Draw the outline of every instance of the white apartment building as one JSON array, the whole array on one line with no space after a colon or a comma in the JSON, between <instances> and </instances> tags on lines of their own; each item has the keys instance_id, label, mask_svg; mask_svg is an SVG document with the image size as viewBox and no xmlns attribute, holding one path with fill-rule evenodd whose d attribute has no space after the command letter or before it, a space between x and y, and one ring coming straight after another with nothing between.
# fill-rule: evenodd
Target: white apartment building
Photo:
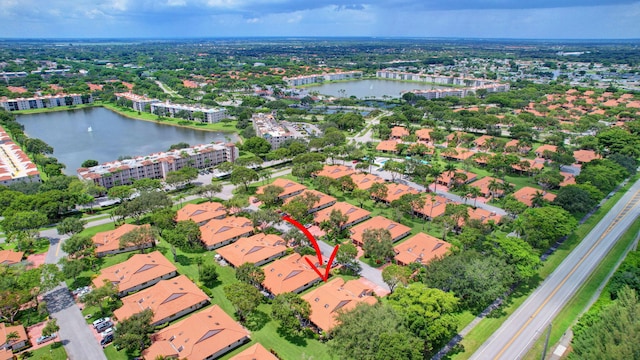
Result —
<instances>
[{"instance_id":1,"label":"white apartment building","mask_svg":"<svg viewBox=\"0 0 640 360\"><path fill-rule=\"evenodd\" d=\"M294 135L286 129L283 125L278 122L272 114L257 113L252 116L253 127L257 136L261 137L268 141L271 145L272 151L278 148L286 141L294 138Z\"/></svg>"},{"instance_id":2,"label":"white apartment building","mask_svg":"<svg viewBox=\"0 0 640 360\"><path fill-rule=\"evenodd\" d=\"M115 95L117 99L124 98L128 100L132 101L132 108L136 111L143 112L147 111L146 106L160 101L156 99L152 99L129 92L125 93L116 93Z\"/></svg>"},{"instance_id":3,"label":"white apartment building","mask_svg":"<svg viewBox=\"0 0 640 360\"><path fill-rule=\"evenodd\" d=\"M7 186L17 182L39 182L41 181L39 172L36 167L18 145L14 143L8 134L0 126L0 185Z\"/></svg>"},{"instance_id":4,"label":"white apartment building","mask_svg":"<svg viewBox=\"0 0 640 360\"><path fill-rule=\"evenodd\" d=\"M192 120L194 120L193 115L196 112L201 112L205 115L201 122L214 123L218 122L227 117L226 109L222 108L206 108L197 106L177 104L173 104L166 102L157 102L151 104L151 113L158 114L165 116L175 117L178 112L185 111L189 114Z\"/></svg>"},{"instance_id":5,"label":"white apartment building","mask_svg":"<svg viewBox=\"0 0 640 360\"><path fill-rule=\"evenodd\" d=\"M28 98L19 98L11 99L4 97L0 99L0 106L8 111L25 110L56 107L63 106L77 105L91 103L94 101L90 94L80 95L82 94L60 94L58 95L53 95L39 96Z\"/></svg>"},{"instance_id":6,"label":"white apartment building","mask_svg":"<svg viewBox=\"0 0 640 360\"><path fill-rule=\"evenodd\" d=\"M160 152L125 160L109 162L89 168L79 168L77 172L79 179L90 180L108 189L114 186L132 184L134 180L145 178L164 179L169 172L179 170L187 166L200 169L214 166L223 162L234 162L239 156L239 152L236 146L231 143L200 144L192 147L165 152Z\"/></svg>"},{"instance_id":7,"label":"white apartment building","mask_svg":"<svg viewBox=\"0 0 640 360\"><path fill-rule=\"evenodd\" d=\"M282 79L290 86L298 86L311 84L324 81L330 81L345 80L354 79L362 76L362 71L349 71L347 72L342 72L321 74L317 74L301 76L291 78L285 77Z\"/></svg>"}]
</instances>

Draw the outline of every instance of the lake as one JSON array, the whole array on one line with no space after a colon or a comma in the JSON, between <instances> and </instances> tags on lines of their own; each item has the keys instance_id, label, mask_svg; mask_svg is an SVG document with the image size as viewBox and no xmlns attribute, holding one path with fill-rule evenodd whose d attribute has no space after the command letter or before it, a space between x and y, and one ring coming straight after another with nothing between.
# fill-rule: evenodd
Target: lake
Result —
<instances>
[{"instance_id":1,"label":"lake","mask_svg":"<svg viewBox=\"0 0 640 360\"><path fill-rule=\"evenodd\" d=\"M238 139L235 134L218 132L205 131L179 127L158 123L128 118L101 107L25 115L17 115L17 121L25 126L25 131L29 137L41 139L54 148L53 156L66 165L65 174L75 175L77 169L86 159L93 159L101 163L115 160L119 157L127 155L136 156L149 154L154 152L165 151L173 144L183 142L193 145L220 141L225 142L230 141L234 142Z\"/></svg>"},{"instance_id":2,"label":"lake","mask_svg":"<svg viewBox=\"0 0 640 360\"><path fill-rule=\"evenodd\" d=\"M328 83L306 87L305 89L310 92L316 91L321 94L339 97L347 97L354 96L360 99L372 98L381 99L385 97L398 98L401 96L401 92L418 89L422 90L439 89L449 88L442 86L412 82L408 82L377 79L370 79L366 80L362 80Z\"/></svg>"}]
</instances>

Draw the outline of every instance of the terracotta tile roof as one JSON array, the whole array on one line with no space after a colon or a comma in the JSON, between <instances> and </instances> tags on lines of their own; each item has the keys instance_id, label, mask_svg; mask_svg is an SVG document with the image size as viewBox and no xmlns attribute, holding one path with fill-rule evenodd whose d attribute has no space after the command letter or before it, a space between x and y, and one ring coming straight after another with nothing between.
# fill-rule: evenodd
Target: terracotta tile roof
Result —
<instances>
[{"instance_id":1,"label":"terracotta tile roof","mask_svg":"<svg viewBox=\"0 0 640 360\"><path fill-rule=\"evenodd\" d=\"M177 269L173 264L158 251L155 251L148 254L136 254L124 262L102 269L101 274L92 280L95 287L99 287L103 286L105 280L114 283L120 292L125 292L136 287L172 273L176 273Z\"/></svg>"},{"instance_id":2,"label":"terracotta tile roof","mask_svg":"<svg viewBox=\"0 0 640 360\"><path fill-rule=\"evenodd\" d=\"M487 176L468 185L471 186L478 187L483 195L484 197L488 197L490 192L489 189L489 185L492 180L496 180L497 182L502 184L503 182L502 180ZM499 193L503 192L500 190L501 191L496 191Z\"/></svg>"},{"instance_id":3,"label":"terracotta tile roof","mask_svg":"<svg viewBox=\"0 0 640 360\"><path fill-rule=\"evenodd\" d=\"M262 194L263 190L266 186L273 185L278 186L283 188L284 190L279 197L284 198L298 194L307 189L307 187L298 183L294 181L282 178L277 178L273 183L259 187L256 192L258 194Z\"/></svg>"},{"instance_id":4,"label":"terracotta tile roof","mask_svg":"<svg viewBox=\"0 0 640 360\"><path fill-rule=\"evenodd\" d=\"M410 132L405 128L400 126L396 126L391 129L391 137L394 138L402 138L402 137L410 135Z\"/></svg>"},{"instance_id":5,"label":"terracotta tile roof","mask_svg":"<svg viewBox=\"0 0 640 360\"><path fill-rule=\"evenodd\" d=\"M483 223L486 223L491 220L495 221L497 223L499 222L502 216L488 210L480 208L476 208L468 207L469 219L474 219L479 220Z\"/></svg>"},{"instance_id":6,"label":"terracotta tile roof","mask_svg":"<svg viewBox=\"0 0 640 360\"><path fill-rule=\"evenodd\" d=\"M210 298L190 280L184 275L180 275L174 278L161 281L151 287L122 298L122 306L114 311L114 316L120 321L122 321L149 308L153 311L152 323L157 325L165 322L171 317L191 307L195 307L192 311L200 304L204 305Z\"/></svg>"},{"instance_id":7,"label":"terracotta tile roof","mask_svg":"<svg viewBox=\"0 0 640 360\"><path fill-rule=\"evenodd\" d=\"M204 223L212 219L218 219L226 217L226 208L222 204L215 202L207 202L199 204L188 204L179 210L177 212L176 221L192 220L198 224Z\"/></svg>"},{"instance_id":8,"label":"terracotta tile roof","mask_svg":"<svg viewBox=\"0 0 640 360\"><path fill-rule=\"evenodd\" d=\"M396 146L399 142L395 140L383 140L385 141L381 141L376 147L376 150L381 151L392 152L396 152Z\"/></svg>"},{"instance_id":9,"label":"terracotta tile roof","mask_svg":"<svg viewBox=\"0 0 640 360\"><path fill-rule=\"evenodd\" d=\"M264 234L260 233L252 236L240 239L233 243L217 249L216 252L235 267L237 267L245 263L259 263L264 261L279 254L284 255L287 249L285 240L278 235L270 234Z\"/></svg>"},{"instance_id":10,"label":"terracotta tile roof","mask_svg":"<svg viewBox=\"0 0 640 360\"><path fill-rule=\"evenodd\" d=\"M606 101L602 103L603 106L610 107L615 107L619 105L619 101L614 99L612 99L607 101Z\"/></svg>"},{"instance_id":11,"label":"terracotta tile roof","mask_svg":"<svg viewBox=\"0 0 640 360\"><path fill-rule=\"evenodd\" d=\"M453 172L449 172L447 171L442 173L438 179L438 183L443 185L450 186L456 174L465 174L467 177L466 183L473 181L477 178L477 175L473 173L466 171L462 169L457 169Z\"/></svg>"},{"instance_id":12,"label":"terracotta tile roof","mask_svg":"<svg viewBox=\"0 0 640 360\"><path fill-rule=\"evenodd\" d=\"M575 158L577 163L586 163L602 157L595 152L596 151L590 150L577 150L573 152L574 159Z\"/></svg>"},{"instance_id":13,"label":"terracotta tile roof","mask_svg":"<svg viewBox=\"0 0 640 360\"><path fill-rule=\"evenodd\" d=\"M315 256L300 256L300 254L295 253L291 255L275 261L264 267L265 279L263 282L264 287L269 290L272 294L276 295L287 292L298 292L308 284L314 283L321 280L317 273L312 269L304 258L307 257L316 265L318 260ZM321 273L325 269L320 269Z\"/></svg>"},{"instance_id":14,"label":"terracotta tile roof","mask_svg":"<svg viewBox=\"0 0 640 360\"><path fill-rule=\"evenodd\" d=\"M232 357L230 360L278 360L278 357L277 357L271 353L259 343L257 343L252 346L248 348L240 353Z\"/></svg>"},{"instance_id":15,"label":"terracotta tile roof","mask_svg":"<svg viewBox=\"0 0 640 360\"><path fill-rule=\"evenodd\" d=\"M530 167L528 168L531 169L542 170L544 167L544 162L540 161L537 161L533 159L520 158L520 162L524 161L528 162ZM514 170L521 171L525 171L519 163L511 166Z\"/></svg>"},{"instance_id":16,"label":"terracotta tile roof","mask_svg":"<svg viewBox=\"0 0 640 360\"><path fill-rule=\"evenodd\" d=\"M153 337L153 344L143 352L144 359L153 360L161 356L184 359L206 359L215 354L216 358L240 345L249 338L249 331L236 322L216 304L206 309L190 316L157 332Z\"/></svg>"},{"instance_id":17,"label":"terracotta tile roof","mask_svg":"<svg viewBox=\"0 0 640 360\"><path fill-rule=\"evenodd\" d=\"M18 86L7 86L7 88L10 92L15 93L27 93L28 91L29 90L24 87Z\"/></svg>"},{"instance_id":18,"label":"terracotta tile roof","mask_svg":"<svg viewBox=\"0 0 640 360\"><path fill-rule=\"evenodd\" d=\"M24 252L18 252L10 250L0 250L0 265L11 265L15 264L20 263L24 255Z\"/></svg>"},{"instance_id":19,"label":"terracotta tile roof","mask_svg":"<svg viewBox=\"0 0 640 360\"><path fill-rule=\"evenodd\" d=\"M359 189L364 190L369 190L374 183L385 183L384 179L376 175L365 173L358 173L356 174L352 174L351 177L354 182Z\"/></svg>"},{"instance_id":20,"label":"terracotta tile roof","mask_svg":"<svg viewBox=\"0 0 640 360\"><path fill-rule=\"evenodd\" d=\"M435 201L431 202L431 196L432 195L428 194L424 196L425 204L422 209L415 209L413 210L425 217L431 217L435 218L444 214L446 208L446 204L450 202L447 198L439 195L435 195L434 198Z\"/></svg>"},{"instance_id":21,"label":"terracotta tile roof","mask_svg":"<svg viewBox=\"0 0 640 360\"><path fill-rule=\"evenodd\" d=\"M195 82L191 80L183 80L183 86L187 88L198 88L198 84Z\"/></svg>"},{"instance_id":22,"label":"terracotta tile roof","mask_svg":"<svg viewBox=\"0 0 640 360\"><path fill-rule=\"evenodd\" d=\"M343 215L347 215L348 219L347 223L352 225L359 222L369 218L371 213L368 211L354 205L350 204L346 202L337 202L336 204L328 208L319 211L315 214L314 221L319 224L324 221L329 220L331 212L334 210L338 210L342 212Z\"/></svg>"},{"instance_id":23,"label":"terracotta tile roof","mask_svg":"<svg viewBox=\"0 0 640 360\"><path fill-rule=\"evenodd\" d=\"M535 152L538 157L542 157L545 150L547 150L555 153L556 151L557 153L557 146L553 145L545 144L543 145L542 145L535 150Z\"/></svg>"},{"instance_id":24,"label":"terracotta tile roof","mask_svg":"<svg viewBox=\"0 0 640 360\"><path fill-rule=\"evenodd\" d=\"M568 185L576 184L575 177L573 174L564 172L560 172L560 173L564 178L564 180L558 185L562 186L560 187Z\"/></svg>"},{"instance_id":25,"label":"terracotta tile roof","mask_svg":"<svg viewBox=\"0 0 640 360\"><path fill-rule=\"evenodd\" d=\"M7 348L4 348L0 349L0 360L13 360L14 358L12 350L10 350Z\"/></svg>"},{"instance_id":26,"label":"terracotta tile roof","mask_svg":"<svg viewBox=\"0 0 640 360\"><path fill-rule=\"evenodd\" d=\"M146 224L141 226L130 224L124 224L114 230L96 233L92 238L92 242L96 245L95 253L99 254L120 249L120 238L124 235L136 229L141 227L145 227L150 228L150 224ZM151 243L155 240L151 237L147 243Z\"/></svg>"},{"instance_id":27,"label":"terracotta tile roof","mask_svg":"<svg viewBox=\"0 0 640 360\"><path fill-rule=\"evenodd\" d=\"M446 158L449 158L462 161L467 159L473 156L475 153L467 149L457 147L453 149L456 151L449 154L449 153L442 152L441 155Z\"/></svg>"},{"instance_id":28,"label":"terracotta tile roof","mask_svg":"<svg viewBox=\"0 0 640 360\"><path fill-rule=\"evenodd\" d=\"M415 132L419 140L423 140L430 141L431 139L431 132L433 132L433 129L420 129Z\"/></svg>"},{"instance_id":29,"label":"terracotta tile roof","mask_svg":"<svg viewBox=\"0 0 640 360\"><path fill-rule=\"evenodd\" d=\"M628 108L640 108L640 101L631 101L626 104L627 109Z\"/></svg>"},{"instance_id":30,"label":"terracotta tile roof","mask_svg":"<svg viewBox=\"0 0 640 360\"><path fill-rule=\"evenodd\" d=\"M396 241L405 236L409 235L411 228L381 216L375 216L369 220L354 226L350 229L351 239L357 244L361 246L363 245L363 239L362 239L364 231L368 229L387 229L391 234L393 241Z\"/></svg>"},{"instance_id":31,"label":"terracotta tile roof","mask_svg":"<svg viewBox=\"0 0 640 360\"><path fill-rule=\"evenodd\" d=\"M11 344L18 343L24 341L28 341L28 337L25 329L23 325L18 325L14 326L8 325L4 323L0 323L0 341L4 346L6 343L6 336L14 331L18 334L19 338L11 342Z\"/></svg>"},{"instance_id":32,"label":"terracotta tile roof","mask_svg":"<svg viewBox=\"0 0 640 360\"><path fill-rule=\"evenodd\" d=\"M408 265L411 263L418 262L425 265L434 259L444 256L448 251L451 246L451 244L427 234L420 232L414 236L395 246L394 250L396 254L395 258L398 263L402 265Z\"/></svg>"},{"instance_id":33,"label":"terracotta tile roof","mask_svg":"<svg viewBox=\"0 0 640 360\"><path fill-rule=\"evenodd\" d=\"M392 183L387 183L387 195L383 200L389 203L400 198L403 194L418 194L419 191L412 187L402 184L394 183L390 182Z\"/></svg>"},{"instance_id":34,"label":"terracotta tile roof","mask_svg":"<svg viewBox=\"0 0 640 360\"><path fill-rule=\"evenodd\" d=\"M206 224L200 227L202 240L206 247L210 248L234 238L248 236L253 233L253 226L251 220L243 217L228 217L224 219L212 219Z\"/></svg>"},{"instance_id":35,"label":"terracotta tile roof","mask_svg":"<svg viewBox=\"0 0 640 360\"><path fill-rule=\"evenodd\" d=\"M322 285L301 297L310 304L311 308L310 320L321 330L327 332L337 325L336 317L339 310L347 311L353 309L360 303L367 303L372 305L377 303L377 299L372 295L373 289L368 288L364 283L358 280L351 280L347 282L341 278L336 278Z\"/></svg>"},{"instance_id":36,"label":"terracotta tile roof","mask_svg":"<svg viewBox=\"0 0 640 360\"><path fill-rule=\"evenodd\" d=\"M89 87L90 91L98 91L103 89L103 85L88 83L87 84Z\"/></svg>"},{"instance_id":37,"label":"terracotta tile roof","mask_svg":"<svg viewBox=\"0 0 640 360\"><path fill-rule=\"evenodd\" d=\"M494 138L493 136L483 135L482 135L474 141L474 144L479 147L483 147L486 145L487 141Z\"/></svg>"},{"instance_id":38,"label":"terracotta tile roof","mask_svg":"<svg viewBox=\"0 0 640 360\"><path fill-rule=\"evenodd\" d=\"M321 171L316 174L316 176L325 176L334 179L338 179L344 176L348 176L356 172L350 167L342 165L325 165Z\"/></svg>"},{"instance_id":39,"label":"terracotta tile roof","mask_svg":"<svg viewBox=\"0 0 640 360\"><path fill-rule=\"evenodd\" d=\"M285 199L284 204L286 204L299 197L305 196L307 193L315 195L319 197L319 201L314 204L311 212L317 211L318 208L325 208L325 207L335 203L338 200L334 197L323 193L322 192L310 189L307 189L300 194L289 198Z\"/></svg>"},{"instance_id":40,"label":"terracotta tile roof","mask_svg":"<svg viewBox=\"0 0 640 360\"><path fill-rule=\"evenodd\" d=\"M530 187L526 186L514 192L513 196L519 201L525 204L530 207L532 206L532 199L536 192L540 192L543 193L543 198L548 201L552 201L555 199L556 195L552 193L545 192L545 191Z\"/></svg>"}]
</instances>

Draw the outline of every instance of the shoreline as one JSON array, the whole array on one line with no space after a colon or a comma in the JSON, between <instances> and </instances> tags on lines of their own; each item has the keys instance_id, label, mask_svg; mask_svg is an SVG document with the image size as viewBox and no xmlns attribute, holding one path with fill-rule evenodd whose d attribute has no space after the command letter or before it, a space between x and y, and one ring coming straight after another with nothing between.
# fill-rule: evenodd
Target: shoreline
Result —
<instances>
[{"instance_id":1,"label":"shoreline","mask_svg":"<svg viewBox=\"0 0 640 360\"><path fill-rule=\"evenodd\" d=\"M51 108L12 111L11 113L18 115L25 115L47 113L51 112L70 111L85 109L90 108L101 107L125 117L136 120L139 120L172 126L210 132L219 132L229 134L235 134L237 141L242 142L242 138L237 130L225 129L215 129L190 125L183 125L179 124L172 118L164 118L167 120L161 120L145 118L141 115L137 115L137 111L124 111L115 105L105 103L93 102L95 103L79 105L62 106Z\"/></svg>"}]
</instances>

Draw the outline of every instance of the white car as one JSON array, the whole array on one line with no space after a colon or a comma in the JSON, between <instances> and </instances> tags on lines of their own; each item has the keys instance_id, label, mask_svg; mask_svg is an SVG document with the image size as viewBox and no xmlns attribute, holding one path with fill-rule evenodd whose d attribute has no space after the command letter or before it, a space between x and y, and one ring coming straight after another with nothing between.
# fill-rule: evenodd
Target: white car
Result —
<instances>
[{"instance_id":1,"label":"white car","mask_svg":"<svg viewBox=\"0 0 640 360\"><path fill-rule=\"evenodd\" d=\"M110 335L114 334L115 330L115 328L113 327L111 327L101 333L102 338L104 338Z\"/></svg>"},{"instance_id":2,"label":"white car","mask_svg":"<svg viewBox=\"0 0 640 360\"><path fill-rule=\"evenodd\" d=\"M99 327L97 326L105 322L109 322L111 319L109 317L106 317L95 320L93 323L92 322L94 328Z\"/></svg>"},{"instance_id":3,"label":"white car","mask_svg":"<svg viewBox=\"0 0 640 360\"><path fill-rule=\"evenodd\" d=\"M47 336L43 335L36 339L37 344L41 344L48 341L53 339L57 337L57 334L55 333L52 334Z\"/></svg>"}]
</instances>

